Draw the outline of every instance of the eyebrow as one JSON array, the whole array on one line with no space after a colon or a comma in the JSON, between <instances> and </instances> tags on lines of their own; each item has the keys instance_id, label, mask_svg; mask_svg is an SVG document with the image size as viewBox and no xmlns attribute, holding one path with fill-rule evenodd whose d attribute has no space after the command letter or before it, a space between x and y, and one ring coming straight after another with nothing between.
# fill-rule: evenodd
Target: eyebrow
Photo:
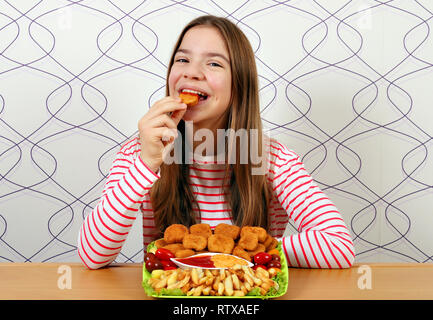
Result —
<instances>
[{"instance_id":1,"label":"eyebrow","mask_svg":"<svg viewBox=\"0 0 433 320\"><path fill-rule=\"evenodd\" d=\"M205 56L210 57L219 57L226 61L229 65L230 63L230 62L228 58L224 55L220 53L216 52L207 52L206 51ZM191 54L191 51L187 49L178 49L176 53L176 54L181 53L187 54Z\"/></svg>"}]
</instances>

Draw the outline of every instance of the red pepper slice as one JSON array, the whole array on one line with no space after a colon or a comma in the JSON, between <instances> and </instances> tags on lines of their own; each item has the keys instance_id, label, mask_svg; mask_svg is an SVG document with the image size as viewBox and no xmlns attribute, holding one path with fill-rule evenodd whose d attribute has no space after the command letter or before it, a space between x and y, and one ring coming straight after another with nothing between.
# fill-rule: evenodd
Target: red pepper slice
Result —
<instances>
[{"instance_id":1,"label":"red pepper slice","mask_svg":"<svg viewBox=\"0 0 433 320\"><path fill-rule=\"evenodd\" d=\"M168 270L174 270L178 268L176 266L172 267L174 266L165 266L167 267L163 267L163 270L167 271Z\"/></svg>"},{"instance_id":2,"label":"red pepper slice","mask_svg":"<svg viewBox=\"0 0 433 320\"><path fill-rule=\"evenodd\" d=\"M155 255L158 259L163 260L170 260L170 258L175 258L175 256L170 250L162 248L160 248L156 250Z\"/></svg>"},{"instance_id":3,"label":"red pepper slice","mask_svg":"<svg viewBox=\"0 0 433 320\"><path fill-rule=\"evenodd\" d=\"M165 270L166 267L172 267L177 268L176 264L171 261L172 260L160 260L160 261L163 266L164 270Z\"/></svg>"}]
</instances>

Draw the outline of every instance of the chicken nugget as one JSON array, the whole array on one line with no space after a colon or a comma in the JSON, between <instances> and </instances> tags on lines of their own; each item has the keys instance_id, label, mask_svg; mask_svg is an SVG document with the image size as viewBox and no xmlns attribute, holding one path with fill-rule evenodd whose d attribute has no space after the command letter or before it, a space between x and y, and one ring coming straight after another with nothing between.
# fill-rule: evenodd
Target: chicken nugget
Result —
<instances>
[{"instance_id":1,"label":"chicken nugget","mask_svg":"<svg viewBox=\"0 0 433 320\"><path fill-rule=\"evenodd\" d=\"M257 234L258 236L258 241L262 243L266 240L267 236L268 235L266 230L265 229L261 227L246 226L241 228L241 236L242 238L242 234L246 232L252 232Z\"/></svg>"},{"instance_id":2,"label":"chicken nugget","mask_svg":"<svg viewBox=\"0 0 433 320\"><path fill-rule=\"evenodd\" d=\"M175 257L178 258L185 258L196 254L194 250L188 249L182 249L184 250L179 250L175 253Z\"/></svg>"},{"instance_id":3,"label":"chicken nugget","mask_svg":"<svg viewBox=\"0 0 433 320\"><path fill-rule=\"evenodd\" d=\"M240 239L238 243L238 245L244 249L251 251L256 249L258 245L258 236L256 233L250 232L244 232Z\"/></svg>"},{"instance_id":4,"label":"chicken nugget","mask_svg":"<svg viewBox=\"0 0 433 320\"><path fill-rule=\"evenodd\" d=\"M254 257L257 253L262 252L266 252L266 247L262 244L260 243L258 244L256 249L251 251L247 251L247 253L248 253L250 257Z\"/></svg>"},{"instance_id":5,"label":"chicken nugget","mask_svg":"<svg viewBox=\"0 0 433 320\"><path fill-rule=\"evenodd\" d=\"M157 248L159 248L163 247L167 245L166 241L162 238L160 239L155 240L155 243L154 243Z\"/></svg>"},{"instance_id":6,"label":"chicken nugget","mask_svg":"<svg viewBox=\"0 0 433 320\"><path fill-rule=\"evenodd\" d=\"M268 233L266 239L263 243L263 244L266 248L271 245L273 237L269 234Z\"/></svg>"},{"instance_id":7,"label":"chicken nugget","mask_svg":"<svg viewBox=\"0 0 433 320\"><path fill-rule=\"evenodd\" d=\"M183 241L183 246L187 249L195 249L193 250L199 251L204 250L207 246L207 238L206 238L200 234L188 234L184 236Z\"/></svg>"},{"instance_id":8,"label":"chicken nugget","mask_svg":"<svg viewBox=\"0 0 433 320\"><path fill-rule=\"evenodd\" d=\"M233 253L232 254L239 257L251 262L251 257L248 252L245 251L242 247L238 246L237 246L233 249Z\"/></svg>"},{"instance_id":9,"label":"chicken nugget","mask_svg":"<svg viewBox=\"0 0 433 320\"><path fill-rule=\"evenodd\" d=\"M208 249L210 252L214 252L225 253L231 254L235 244L233 239L230 237L225 235L219 234L212 234L208 239Z\"/></svg>"},{"instance_id":10,"label":"chicken nugget","mask_svg":"<svg viewBox=\"0 0 433 320\"><path fill-rule=\"evenodd\" d=\"M179 96L181 99L183 103L187 104L188 107L192 107L196 105L199 101L199 95L194 93L186 92L181 92Z\"/></svg>"},{"instance_id":11,"label":"chicken nugget","mask_svg":"<svg viewBox=\"0 0 433 320\"><path fill-rule=\"evenodd\" d=\"M181 243L185 235L189 233L188 229L186 226L179 224L173 224L166 228L166 229L164 233L164 239L168 244L175 243Z\"/></svg>"},{"instance_id":12,"label":"chicken nugget","mask_svg":"<svg viewBox=\"0 0 433 320\"><path fill-rule=\"evenodd\" d=\"M239 227L235 225L231 225L223 223L221 223L217 225L214 230L214 234L223 234L231 237L235 240L239 237L240 231L240 227Z\"/></svg>"},{"instance_id":13,"label":"chicken nugget","mask_svg":"<svg viewBox=\"0 0 433 320\"><path fill-rule=\"evenodd\" d=\"M189 230L191 234L199 234L203 236L207 239L211 234L212 236L212 231L210 225L208 224L195 224L190 226Z\"/></svg>"},{"instance_id":14,"label":"chicken nugget","mask_svg":"<svg viewBox=\"0 0 433 320\"><path fill-rule=\"evenodd\" d=\"M165 246L161 247L170 251L174 254L178 251L180 250L184 250L185 249L182 243L175 243L173 244L169 244Z\"/></svg>"},{"instance_id":15,"label":"chicken nugget","mask_svg":"<svg viewBox=\"0 0 433 320\"><path fill-rule=\"evenodd\" d=\"M277 247L278 245L278 240L276 238L272 238L272 241L270 245L266 247L266 251L269 251Z\"/></svg>"}]
</instances>

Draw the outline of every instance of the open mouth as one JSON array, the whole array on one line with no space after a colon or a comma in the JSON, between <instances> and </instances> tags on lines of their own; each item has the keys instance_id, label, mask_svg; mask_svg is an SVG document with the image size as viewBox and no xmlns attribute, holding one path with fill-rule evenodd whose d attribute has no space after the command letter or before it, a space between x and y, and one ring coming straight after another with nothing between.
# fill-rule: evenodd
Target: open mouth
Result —
<instances>
[{"instance_id":1,"label":"open mouth","mask_svg":"<svg viewBox=\"0 0 433 320\"><path fill-rule=\"evenodd\" d=\"M187 93L194 94L198 96L200 102L201 101L206 100L208 97L208 95L202 92L196 90L188 89L183 89L179 92L183 93Z\"/></svg>"}]
</instances>

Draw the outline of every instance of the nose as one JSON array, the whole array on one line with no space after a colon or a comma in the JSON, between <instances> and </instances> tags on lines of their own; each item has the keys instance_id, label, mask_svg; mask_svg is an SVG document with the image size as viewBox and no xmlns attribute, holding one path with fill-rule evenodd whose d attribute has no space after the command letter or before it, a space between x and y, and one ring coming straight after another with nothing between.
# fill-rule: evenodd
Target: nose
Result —
<instances>
[{"instance_id":1,"label":"nose","mask_svg":"<svg viewBox=\"0 0 433 320\"><path fill-rule=\"evenodd\" d=\"M190 63L186 65L183 73L183 77L186 79L201 80L204 78L204 75L199 65L192 63Z\"/></svg>"}]
</instances>

